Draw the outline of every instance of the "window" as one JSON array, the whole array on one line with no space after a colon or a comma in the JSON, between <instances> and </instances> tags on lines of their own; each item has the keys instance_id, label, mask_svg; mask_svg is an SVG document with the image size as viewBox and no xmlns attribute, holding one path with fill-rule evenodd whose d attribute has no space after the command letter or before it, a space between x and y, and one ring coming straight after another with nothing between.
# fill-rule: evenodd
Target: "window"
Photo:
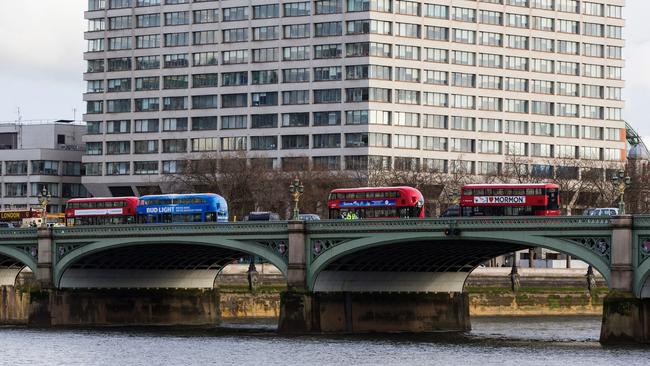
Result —
<instances>
[{"instance_id":1,"label":"window","mask_svg":"<svg viewBox=\"0 0 650 366\"><path fill-rule=\"evenodd\" d=\"M338 132L333 134L316 134L312 135L313 144L312 145L313 148L341 148L341 136Z\"/></svg>"},{"instance_id":2,"label":"window","mask_svg":"<svg viewBox=\"0 0 650 366\"><path fill-rule=\"evenodd\" d=\"M160 67L160 56L156 55L157 56L144 56L136 57L135 62L136 60L136 69L138 70L159 69Z\"/></svg>"},{"instance_id":3,"label":"window","mask_svg":"<svg viewBox=\"0 0 650 366\"><path fill-rule=\"evenodd\" d=\"M291 3L283 3L284 9L284 17L289 17L306 16L310 15L310 2L295 2Z\"/></svg>"},{"instance_id":4,"label":"window","mask_svg":"<svg viewBox=\"0 0 650 366\"><path fill-rule=\"evenodd\" d=\"M190 19L189 14L189 12L185 11L181 11L179 12L169 12L164 14L165 18L165 26L185 25L189 24Z\"/></svg>"},{"instance_id":5,"label":"window","mask_svg":"<svg viewBox=\"0 0 650 366\"><path fill-rule=\"evenodd\" d=\"M256 93L251 93L251 106L271 106L278 105L278 92L258 92ZM304 91L307 93L309 91ZM285 93L287 92L282 92Z\"/></svg>"},{"instance_id":6,"label":"window","mask_svg":"<svg viewBox=\"0 0 650 366\"><path fill-rule=\"evenodd\" d=\"M219 138L213 137L208 138L195 138L191 139L191 146L192 152L213 151L217 151L219 147Z\"/></svg>"},{"instance_id":7,"label":"window","mask_svg":"<svg viewBox=\"0 0 650 366\"><path fill-rule=\"evenodd\" d=\"M159 81L160 81L158 76L155 76L151 77L144 77L136 78L135 81L135 91L153 90L157 90L161 87L159 85Z\"/></svg>"},{"instance_id":8,"label":"window","mask_svg":"<svg viewBox=\"0 0 650 366\"><path fill-rule=\"evenodd\" d=\"M163 89L187 89L189 85L188 79L188 75L171 75L167 76L163 76Z\"/></svg>"},{"instance_id":9,"label":"window","mask_svg":"<svg viewBox=\"0 0 650 366\"><path fill-rule=\"evenodd\" d=\"M164 68L183 68L189 66L189 60L187 54L170 54L168 55L164 55Z\"/></svg>"},{"instance_id":10,"label":"window","mask_svg":"<svg viewBox=\"0 0 650 366\"><path fill-rule=\"evenodd\" d=\"M313 112L313 126L332 126L341 124L341 111L329 111L327 112Z\"/></svg>"},{"instance_id":11,"label":"window","mask_svg":"<svg viewBox=\"0 0 650 366\"><path fill-rule=\"evenodd\" d=\"M296 46L292 47L283 47L283 60L287 61L302 60L308 60L310 57L309 51L309 47L303 46Z\"/></svg>"},{"instance_id":12,"label":"window","mask_svg":"<svg viewBox=\"0 0 650 366\"><path fill-rule=\"evenodd\" d=\"M159 130L159 120L157 119L144 119L140 120L135 120L135 131L133 132L139 133L143 133L158 132Z\"/></svg>"},{"instance_id":13,"label":"window","mask_svg":"<svg viewBox=\"0 0 650 366\"><path fill-rule=\"evenodd\" d=\"M326 45L318 45L314 46L314 59L321 59L340 58L342 54L342 44L328 44Z\"/></svg>"},{"instance_id":14,"label":"window","mask_svg":"<svg viewBox=\"0 0 650 366\"><path fill-rule=\"evenodd\" d=\"M328 67L320 67L314 68L314 81L328 81L341 80L341 66L330 66Z\"/></svg>"},{"instance_id":15,"label":"window","mask_svg":"<svg viewBox=\"0 0 650 366\"><path fill-rule=\"evenodd\" d=\"M188 109L188 97L163 97L163 110L184 110Z\"/></svg>"},{"instance_id":16,"label":"window","mask_svg":"<svg viewBox=\"0 0 650 366\"><path fill-rule=\"evenodd\" d=\"M203 52L201 53L194 53L193 56L193 66L198 66L217 65L218 63L218 53L216 52Z\"/></svg>"},{"instance_id":17,"label":"window","mask_svg":"<svg viewBox=\"0 0 650 366\"><path fill-rule=\"evenodd\" d=\"M59 161L41 160L35 160L31 162L31 175L59 175Z\"/></svg>"},{"instance_id":18,"label":"window","mask_svg":"<svg viewBox=\"0 0 650 366\"><path fill-rule=\"evenodd\" d=\"M288 91L282 91L282 105L309 104L309 90L292 90Z\"/></svg>"},{"instance_id":19,"label":"window","mask_svg":"<svg viewBox=\"0 0 650 366\"><path fill-rule=\"evenodd\" d=\"M192 88L214 87L218 87L218 73L212 73L210 74L196 74L192 75Z\"/></svg>"},{"instance_id":20,"label":"window","mask_svg":"<svg viewBox=\"0 0 650 366\"><path fill-rule=\"evenodd\" d=\"M266 150L277 150L278 146L278 136L251 136L251 150L255 151Z\"/></svg>"},{"instance_id":21,"label":"window","mask_svg":"<svg viewBox=\"0 0 650 366\"><path fill-rule=\"evenodd\" d=\"M422 139L422 150L441 151L447 151L447 138L443 137L437 137L423 136Z\"/></svg>"},{"instance_id":22,"label":"window","mask_svg":"<svg viewBox=\"0 0 650 366\"><path fill-rule=\"evenodd\" d=\"M310 24L293 24L289 25L283 25L283 38L286 39L307 38L310 37Z\"/></svg>"},{"instance_id":23,"label":"window","mask_svg":"<svg viewBox=\"0 0 650 366\"><path fill-rule=\"evenodd\" d=\"M184 32L182 33L170 33L164 34L164 43L165 47L172 47L185 46L189 45L189 33Z\"/></svg>"},{"instance_id":24,"label":"window","mask_svg":"<svg viewBox=\"0 0 650 366\"><path fill-rule=\"evenodd\" d=\"M282 113L282 127L309 127L309 112L301 112L299 113Z\"/></svg>"},{"instance_id":25,"label":"window","mask_svg":"<svg viewBox=\"0 0 650 366\"><path fill-rule=\"evenodd\" d=\"M315 23L314 26L314 37L321 37L338 36L342 35L342 23L337 21L333 22Z\"/></svg>"},{"instance_id":26,"label":"window","mask_svg":"<svg viewBox=\"0 0 650 366\"><path fill-rule=\"evenodd\" d=\"M298 68L296 69L286 69L282 70L283 76L283 83L289 83L310 82L310 70L306 68Z\"/></svg>"},{"instance_id":27,"label":"window","mask_svg":"<svg viewBox=\"0 0 650 366\"><path fill-rule=\"evenodd\" d=\"M130 131L130 121L128 120L115 120L111 121L107 121L107 134L114 134L129 133Z\"/></svg>"},{"instance_id":28,"label":"window","mask_svg":"<svg viewBox=\"0 0 650 366\"><path fill-rule=\"evenodd\" d=\"M418 60L420 59L420 47L415 46L399 45L395 45L395 58L401 59Z\"/></svg>"},{"instance_id":29,"label":"window","mask_svg":"<svg viewBox=\"0 0 650 366\"><path fill-rule=\"evenodd\" d=\"M158 153L158 140L141 140L139 141L134 141L134 153L137 154L149 154Z\"/></svg>"},{"instance_id":30,"label":"window","mask_svg":"<svg viewBox=\"0 0 650 366\"><path fill-rule=\"evenodd\" d=\"M226 22L231 21L248 20L248 6L242 6L240 7L223 8L223 21Z\"/></svg>"},{"instance_id":31,"label":"window","mask_svg":"<svg viewBox=\"0 0 650 366\"><path fill-rule=\"evenodd\" d=\"M131 154L130 143L129 141L107 141L106 144L106 154L109 155L118 155Z\"/></svg>"},{"instance_id":32,"label":"window","mask_svg":"<svg viewBox=\"0 0 650 366\"><path fill-rule=\"evenodd\" d=\"M278 74L277 70L263 70L259 71L251 71L251 85L278 84Z\"/></svg>"},{"instance_id":33,"label":"window","mask_svg":"<svg viewBox=\"0 0 650 366\"><path fill-rule=\"evenodd\" d=\"M213 23L218 22L219 17L219 13L218 9L206 9L204 10L195 10L193 13L194 23L196 24L209 23Z\"/></svg>"},{"instance_id":34,"label":"window","mask_svg":"<svg viewBox=\"0 0 650 366\"><path fill-rule=\"evenodd\" d=\"M193 39L193 45L195 45L216 44L218 39L218 35L217 31L197 31L199 32L194 32L192 33Z\"/></svg>"},{"instance_id":35,"label":"window","mask_svg":"<svg viewBox=\"0 0 650 366\"><path fill-rule=\"evenodd\" d=\"M279 39L279 26L265 26L261 27L253 27L253 41L259 41L274 40Z\"/></svg>"},{"instance_id":36,"label":"window","mask_svg":"<svg viewBox=\"0 0 650 366\"><path fill-rule=\"evenodd\" d=\"M236 28L234 29L227 29L222 31L222 35L223 43L227 43L244 42L248 41L248 28Z\"/></svg>"},{"instance_id":37,"label":"window","mask_svg":"<svg viewBox=\"0 0 650 366\"><path fill-rule=\"evenodd\" d=\"M166 118L164 119L163 120L163 131L187 131L188 125L188 119L186 118Z\"/></svg>"},{"instance_id":38,"label":"window","mask_svg":"<svg viewBox=\"0 0 650 366\"><path fill-rule=\"evenodd\" d=\"M491 140L478 140L477 143L477 151L478 153L489 154L501 154L502 152L502 145L501 141Z\"/></svg>"},{"instance_id":39,"label":"window","mask_svg":"<svg viewBox=\"0 0 650 366\"><path fill-rule=\"evenodd\" d=\"M221 130L230 129L243 129L247 128L247 115L230 115L226 116L221 116Z\"/></svg>"},{"instance_id":40,"label":"window","mask_svg":"<svg viewBox=\"0 0 650 366\"><path fill-rule=\"evenodd\" d=\"M278 127L278 114L255 114L251 116L251 128L255 129L262 128L274 128Z\"/></svg>"},{"instance_id":41,"label":"window","mask_svg":"<svg viewBox=\"0 0 650 366\"><path fill-rule=\"evenodd\" d=\"M237 50L233 51L223 51L221 55L222 61L224 65L244 64L248 62L248 50Z\"/></svg>"},{"instance_id":42,"label":"window","mask_svg":"<svg viewBox=\"0 0 650 366\"><path fill-rule=\"evenodd\" d=\"M309 135L283 135L281 139L282 143L281 149L309 149Z\"/></svg>"},{"instance_id":43,"label":"window","mask_svg":"<svg viewBox=\"0 0 650 366\"><path fill-rule=\"evenodd\" d=\"M277 62L279 59L279 52L278 48L265 48L261 49L253 49L253 57L252 62L254 63L273 62Z\"/></svg>"},{"instance_id":44,"label":"window","mask_svg":"<svg viewBox=\"0 0 650 366\"><path fill-rule=\"evenodd\" d=\"M279 17L279 4L267 4L263 5L259 5L253 6L253 19L258 19L275 18Z\"/></svg>"},{"instance_id":45,"label":"window","mask_svg":"<svg viewBox=\"0 0 650 366\"><path fill-rule=\"evenodd\" d=\"M313 104L335 103L341 103L341 89L315 89L313 92L314 99Z\"/></svg>"},{"instance_id":46,"label":"window","mask_svg":"<svg viewBox=\"0 0 650 366\"><path fill-rule=\"evenodd\" d=\"M192 109L204 109L217 108L218 100L218 95L199 95L197 96L192 96ZM182 97L186 99L188 97Z\"/></svg>"}]
</instances>

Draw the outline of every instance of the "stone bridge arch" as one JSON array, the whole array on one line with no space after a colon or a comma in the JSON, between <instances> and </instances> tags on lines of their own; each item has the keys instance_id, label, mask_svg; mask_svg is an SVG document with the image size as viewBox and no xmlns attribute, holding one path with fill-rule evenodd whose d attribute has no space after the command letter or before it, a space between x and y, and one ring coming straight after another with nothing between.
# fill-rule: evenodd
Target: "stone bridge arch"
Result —
<instances>
[{"instance_id":1,"label":"stone bridge arch","mask_svg":"<svg viewBox=\"0 0 650 366\"><path fill-rule=\"evenodd\" d=\"M377 276L377 272L372 273L373 281L385 283L355 289L362 291L381 291L386 282L395 282L396 277L403 282L420 282L420 285L403 286L386 286L384 290L397 291L461 292L466 279L471 271L487 259L531 247L541 247L564 253L580 259L590 264L602 274L609 285L610 281L611 234L603 232L602 235L587 235L583 232L566 232L556 235L540 235L532 231L461 231L460 235L445 235L444 230L435 231L398 232L359 236L349 240L343 240L331 238L311 238L311 261L308 268L307 281L308 288L312 290L344 291L355 290L354 282L363 281L363 275L356 272L352 276L331 274L327 269L346 269L346 260L369 253L388 250L387 260L413 260L420 270L429 268L429 273L423 273L393 266L393 272L388 271L385 276ZM447 256L442 260L431 259L428 263L422 256ZM395 272L404 272L408 274L396 276ZM458 246L458 251L450 250L454 246ZM320 253L315 253L318 249L320 245Z\"/></svg>"},{"instance_id":2,"label":"stone bridge arch","mask_svg":"<svg viewBox=\"0 0 650 366\"><path fill-rule=\"evenodd\" d=\"M55 251L56 263L53 269L53 278L55 287L117 287L140 288L211 288L217 276L226 265L241 257L253 255L264 259L275 266L286 276L287 270L287 262L286 255L288 251L286 240L246 240L215 235L195 236L133 237L108 238L89 242L55 241Z\"/></svg>"},{"instance_id":3,"label":"stone bridge arch","mask_svg":"<svg viewBox=\"0 0 650 366\"><path fill-rule=\"evenodd\" d=\"M0 286L14 286L18 276L23 270L28 269L35 273L37 270L37 256L38 252L37 231L34 229L16 229L6 230L2 229L0 232L0 240L3 245L0 245Z\"/></svg>"}]
</instances>

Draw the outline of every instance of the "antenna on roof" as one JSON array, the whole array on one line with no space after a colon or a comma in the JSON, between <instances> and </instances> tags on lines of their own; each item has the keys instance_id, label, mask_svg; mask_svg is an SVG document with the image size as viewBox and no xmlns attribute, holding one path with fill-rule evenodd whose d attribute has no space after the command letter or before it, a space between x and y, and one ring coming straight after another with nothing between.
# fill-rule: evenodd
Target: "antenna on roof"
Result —
<instances>
[{"instance_id":1,"label":"antenna on roof","mask_svg":"<svg viewBox=\"0 0 650 366\"><path fill-rule=\"evenodd\" d=\"M21 110L19 106L17 108L17 121L19 124L22 120Z\"/></svg>"}]
</instances>

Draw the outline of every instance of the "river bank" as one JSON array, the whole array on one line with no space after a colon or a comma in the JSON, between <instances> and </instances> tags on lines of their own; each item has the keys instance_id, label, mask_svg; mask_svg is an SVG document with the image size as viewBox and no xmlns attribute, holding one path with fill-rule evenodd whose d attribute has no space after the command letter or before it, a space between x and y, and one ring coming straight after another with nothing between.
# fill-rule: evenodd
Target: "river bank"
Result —
<instances>
[{"instance_id":1,"label":"river bank","mask_svg":"<svg viewBox=\"0 0 650 366\"><path fill-rule=\"evenodd\" d=\"M596 275L594 288L589 292L584 269L561 270L557 269L533 269L527 268L519 270L519 287L516 292L511 289L510 268L479 268L469 277L465 288L469 295L471 316L542 316L601 315L603 300L608 291L602 276ZM218 301L220 305L221 319L225 321L240 319L278 319L280 311L280 293L285 289L282 275L269 268L261 267L255 291L249 291L245 272L240 269L228 271L220 276ZM29 288L22 286L0 288L0 325L15 324L26 324L31 301Z\"/></svg>"},{"instance_id":2,"label":"river bank","mask_svg":"<svg viewBox=\"0 0 650 366\"><path fill-rule=\"evenodd\" d=\"M470 316L536 316L601 315L603 300L608 291L607 285L602 277L596 272L594 280L595 286L590 292L587 286L586 269L554 269L522 268L518 269L520 286L515 293L511 287L510 268L478 268L468 278L465 289L470 295ZM275 318L279 316L280 297L279 293L283 288L281 275L268 268L257 268L260 272L258 289L252 293L248 289L245 273L234 269L222 275L220 280L221 306L222 319L249 318Z\"/></svg>"}]
</instances>

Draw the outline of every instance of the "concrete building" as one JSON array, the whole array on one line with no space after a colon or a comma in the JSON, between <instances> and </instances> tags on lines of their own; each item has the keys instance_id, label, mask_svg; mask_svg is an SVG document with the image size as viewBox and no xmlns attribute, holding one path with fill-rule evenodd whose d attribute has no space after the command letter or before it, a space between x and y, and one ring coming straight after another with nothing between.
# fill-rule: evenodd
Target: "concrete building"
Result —
<instances>
[{"instance_id":1,"label":"concrete building","mask_svg":"<svg viewBox=\"0 0 650 366\"><path fill-rule=\"evenodd\" d=\"M423 168L445 172L462 170L481 177L521 168L511 161L522 160L527 171L550 176L554 168L572 172L578 177L582 161L619 164L625 159L625 125L621 118L622 100L623 0L426 0L422 1L374 0L271 1L265 0L90 0L87 13L86 92L88 129L83 182L94 195L136 194L159 184L165 174L178 173L184 159L199 159L203 154L244 152L278 168L363 169L375 165L397 169Z\"/></svg>"},{"instance_id":2,"label":"concrete building","mask_svg":"<svg viewBox=\"0 0 650 366\"><path fill-rule=\"evenodd\" d=\"M40 208L39 197L44 187L51 196L48 212L62 212L67 199L73 197L84 197L88 194L81 183L83 146L82 137L86 130L85 124L68 121L0 122L0 183L1 187L0 210Z\"/></svg>"}]
</instances>

